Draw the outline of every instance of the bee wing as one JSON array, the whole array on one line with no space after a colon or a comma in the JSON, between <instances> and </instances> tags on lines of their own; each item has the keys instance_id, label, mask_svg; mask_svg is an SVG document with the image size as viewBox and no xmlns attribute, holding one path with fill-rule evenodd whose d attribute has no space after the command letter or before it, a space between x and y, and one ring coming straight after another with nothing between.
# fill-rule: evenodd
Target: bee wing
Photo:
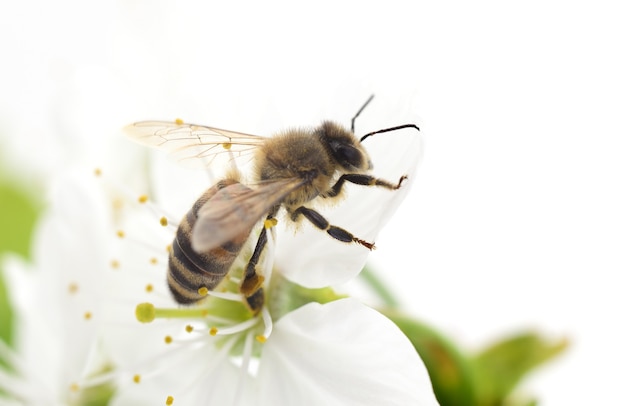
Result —
<instances>
[{"instance_id":1,"label":"bee wing","mask_svg":"<svg viewBox=\"0 0 626 406\"><path fill-rule=\"evenodd\" d=\"M259 187L251 189L239 183L234 184L221 189L199 209L197 220L193 228L191 238L192 248L197 252L205 252L220 246L242 234L249 234L253 226L290 192L302 185L303 181L297 178L273 180L261 183Z\"/></svg>"},{"instance_id":2,"label":"bee wing","mask_svg":"<svg viewBox=\"0 0 626 406\"><path fill-rule=\"evenodd\" d=\"M166 151L186 165L196 167L206 167L210 165L221 165L250 153L265 141L264 137L200 125L183 123L181 119L174 122L164 121L144 121L131 124L124 128L127 135L133 140L144 145L161 149Z\"/></svg>"}]
</instances>

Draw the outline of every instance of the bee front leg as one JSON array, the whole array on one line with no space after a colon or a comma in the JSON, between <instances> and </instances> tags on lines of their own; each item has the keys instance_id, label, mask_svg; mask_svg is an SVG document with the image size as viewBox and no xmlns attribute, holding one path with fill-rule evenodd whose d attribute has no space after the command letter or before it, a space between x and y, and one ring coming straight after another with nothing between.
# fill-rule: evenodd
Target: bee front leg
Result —
<instances>
[{"instance_id":1,"label":"bee front leg","mask_svg":"<svg viewBox=\"0 0 626 406\"><path fill-rule=\"evenodd\" d=\"M324 195L327 197L336 197L340 193L342 188L346 181L354 184L368 186L380 186L392 190L396 190L400 188L404 180L407 179L407 175L402 175L396 185L388 181L363 174L345 174L340 177L332 188Z\"/></svg>"},{"instance_id":2,"label":"bee front leg","mask_svg":"<svg viewBox=\"0 0 626 406\"><path fill-rule=\"evenodd\" d=\"M354 236L346 230L330 224L321 214L314 210L303 206L300 206L291 213L291 219L296 222L300 214L302 215L310 221L315 226L319 229L327 232L332 237L340 241L349 243L354 242L363 246L371 250L375 248L374 244L358 238Z\"/></svg>"}]
</instances>

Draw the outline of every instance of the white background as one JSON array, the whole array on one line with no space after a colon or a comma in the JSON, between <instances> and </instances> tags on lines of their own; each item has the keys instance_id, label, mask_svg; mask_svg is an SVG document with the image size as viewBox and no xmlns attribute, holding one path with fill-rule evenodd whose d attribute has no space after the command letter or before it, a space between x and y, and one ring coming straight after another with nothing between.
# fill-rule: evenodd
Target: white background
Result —
<instances>
[{"instance_id":1,"label":"white background","mask_svg":"<svg viewBox=\"0 0 626 406\"><path fill-rule=\"evenodd\" d=\"M626 225L626 136L624 114L626 110L625 14L618 1L542 1L508 2L496 1L378 2L316 2L305 5L274 1L242 3L138 1L98 2L64 1L5 2L0 8L0 143L4 165L14 167L20 175L36 183L67 164L101 165L106 155L104 139L128 122L150 118L179 118L263 135L287 125L315 125L320 117L346 121L371 92L378 96L368 113L384 127L402 120L419 123L425 142L424 160L409 197L378 239L373 259L409 309L471 350L505 334L532 327L556 339L566 335L571 341L570 351L526 382L526 391L539 395L545 405L623 403L623 390L626 332L623 326Z\"/></svg>"}]
</instances>

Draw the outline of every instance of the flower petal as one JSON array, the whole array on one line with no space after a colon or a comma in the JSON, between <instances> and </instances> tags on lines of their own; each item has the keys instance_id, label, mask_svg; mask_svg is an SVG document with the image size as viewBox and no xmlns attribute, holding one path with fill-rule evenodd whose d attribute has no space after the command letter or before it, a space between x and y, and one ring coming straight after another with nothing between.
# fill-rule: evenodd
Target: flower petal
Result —
<instances>
[{"instance_id":1,"label":"flower petal","mask_svg":"<svg viewBox=\"0 0 626 406\"><path fill-rule=\"evenodd\" d=\"M375 167L371 174L394 183L403 175L409 175L399 190L393 191L381 188L346 184L346 199L329 208L324 207L316 208L332 224L345 229L359 238L373 243L379 232L396 210L408 192L422 155L422 137L413 129L405 129L397 132L391 142L388 135L374 136L371 140L371 150L377 152L371 154L375 165L379 164L380 168ZM281 273L294 282L310 288L317 288L346 282L356 276L364 266L369 253L368 248L355 244L347 244L336 240L304 221L303 225L294 235L292 230L279 229L280 233L277 240L276 265Z\"/></svg>"},{"instance_id":2,"label":"flower petal","mask_svg":"<svg viewBox=\"0 0 626 406\"><path fill-rule=\"evenodd\" d=\"M392 322L377 312L352 299L343 299L323 305L311 303L296 310L279 320L272 335L264 347L258 374L261 405L299 404L304 405L353 405L357 404L388 405L437 405L427 372L421 360L408 340Z\"/></svg>"}]
</instances>

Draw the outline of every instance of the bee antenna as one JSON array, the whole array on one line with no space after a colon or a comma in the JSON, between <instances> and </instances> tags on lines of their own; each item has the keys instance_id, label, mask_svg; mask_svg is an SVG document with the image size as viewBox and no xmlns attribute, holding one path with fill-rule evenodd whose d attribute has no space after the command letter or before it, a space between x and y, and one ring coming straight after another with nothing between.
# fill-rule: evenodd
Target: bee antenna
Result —
<instances>
[{"instance_id":1,"label":"bee antenna","mask_svg":"<svg viewBox=\"0 0 626 406\"><path fill-rule=\"evenodd\" d=\"M366 134L362 137L361 136L360 142L362 142L367 138L371 136L376 134L388 132L402 129L407 128L413 128L417 130L417 131L421 130L414 124L404 124L406 125L402 125L389 128L383 129Z\"/></svg>"},{"instance_id":2,"label":"bee antenna","mask_svg":"<svg viewBox=\"0 0 626 406\"><path fill-rule=\"evenodd\" d=\"M358 117L365 108L371 101L374 97L374 94L372 94L366 101L362 106L357 112L351 120L351 130L354 135L355 130L354 126L356 118Z\"/></svg>"}]
</instances>

